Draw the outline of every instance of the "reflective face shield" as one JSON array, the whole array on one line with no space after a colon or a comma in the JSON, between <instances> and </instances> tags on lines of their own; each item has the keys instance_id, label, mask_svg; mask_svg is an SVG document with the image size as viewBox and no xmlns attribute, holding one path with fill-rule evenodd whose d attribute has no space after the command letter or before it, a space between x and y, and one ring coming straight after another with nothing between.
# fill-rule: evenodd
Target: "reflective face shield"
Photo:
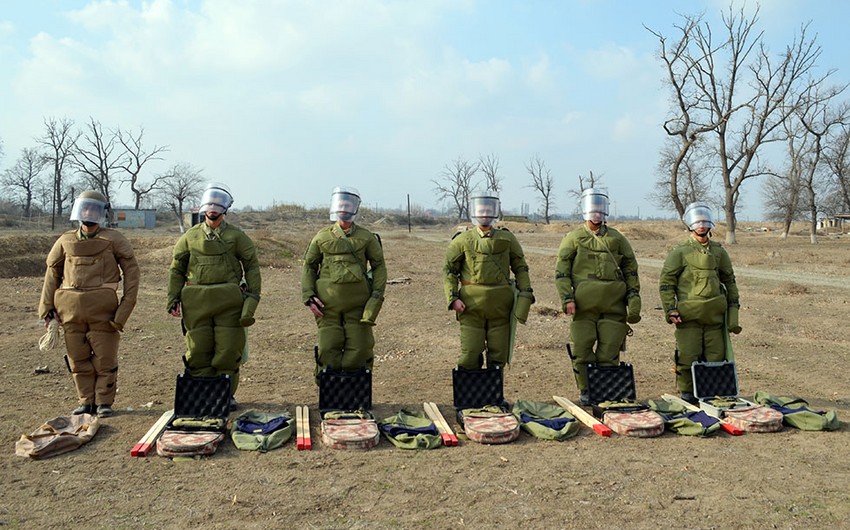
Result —
<instances>
[{"instance_id":1,"label":"reflective face shield","mask_svg":"<svg viewBox=\"0 0 850 530\"><path fill-rule=\"evenodd\" d=\"M70 221L78 221L84 223L103 225L106 221L106 203L97 199L89 198L77 198L74 202L70 217Z\"/></svg>"},{"instance_id":2,"label":"reflective face shield","mask_svg":"<svg viewBox=\"0 0 850 530\"><path fill-rule=\"evenodd\" d=\"M229 191L223 187L211 186L204 191L199 210L200 213L209 213L217 215L225 214L232 204L233 199Z\"/></svg>"},{"instance_id":3,"label":"reflective face shield","mask_svg":"<svg viewBox=\"0 0 850 530\"><path fill-rule=\"evenodd\" d=\"M361 201L358 191L352 188L335 188L332 194L329 212L330 221L354 222Z\"/></svg>"},{"instance_id":4,"label":"reflective face shield","mask_svg":"<svg viewBox=\"0 0 850 530\"><path fill-rule=\"evenodd\" d=\"M588 188L582 192L581 199L581 208L584 221L591 221L595 223L602 223L606 221L609 211L609 203L607 190L599 188Z\"/></svg>"},{"instance_id":5,"label":"reflective face shield","mask_svg":"<svg viewBox=\"0 0 850 530\"><path fill-rule=\"evenodd\" d=\"M715 227L713 220L712 212L709 206L703 203L692 203L687 206L684 216L684 221L690 230L695 231L701 228L711 229Z\"/></svg>"},{"instance_id":6,"label":"reflective face shield","mask_svg":"<svg viewBox=\"0 0 850 530\"><path fill-rule=\"evenodd\" d=\"M475 196L470 198L470 207L469 211L470 217L470 221L477 226L492 226L499 218L501 214L500 205L500 201L498 197L490 195L491 196Z\"/></svg>"}]
</instances>

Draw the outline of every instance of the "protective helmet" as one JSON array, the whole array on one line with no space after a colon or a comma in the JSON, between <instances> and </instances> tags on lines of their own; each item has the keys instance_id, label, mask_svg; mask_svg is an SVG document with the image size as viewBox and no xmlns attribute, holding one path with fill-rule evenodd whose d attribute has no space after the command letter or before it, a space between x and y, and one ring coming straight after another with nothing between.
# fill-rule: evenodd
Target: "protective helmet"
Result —
<instances>
[{"instance_id":1,"label":"protective helmet","mask_svg":"<svg viewBox=\"0 0 850 530\"><path fill-rule=\"evenodd\" d=\"M106 211L108 207L108 202L104 195L99 192L91 190L88 190L81 193L74 202L71 212L70 221L78 221L82 223L103 225L106 221Z\"/></svg>"},{"instance_id":2,"label":"protective helmet","mask_svg":"<svg viewBox=\"0 0 850 530\"><path fill-rule=\"evenodd\" d=\"M335 187L332 193L329 211L329 217L331 221L354 222L361 202L359 191L357 189L349 187Z\"/></svg>"},{"instance_id":3,"label":"protective helmet","mask_svg":"<svg viewBox=\"0 0 850 530\"><path fill-rule=\"evenodd\" d=\"M469 210L470 221L477 226L491 226L501 217L500 200L497 193L491 189L483 192L470 195Z\"/></svg>"},{"instance_id":4,"label":"protective helmet","mask_svg":"<svg viewBox=\"0 0 850 530\"><path fill-rule=\"evenodd\" d=\"M707 204L699 202L693 202L686 206L684 217L684 221L685 223L691 231L701 227L706 227L710 229L714 228L715 226L711 209Z\"/></svg>"},{"instance_id":5,"label":"protective helmet","mask_svg":"<svg viewBox=\"0 0 850 530\"><path fill-rule=\"evenodd\" d=\"M220 215L226 213L228 209L232 206L233 198L229 189L226 185L219 183L209 183L204 192L201 201L201 205L199 209L200 213L212 212Z\"/></svg>"},{"instance_id":6,"label":"protective helmet","mask_svg":"<svg viewBox=\"0 0 850 530\"><path fill-rule=\"evenodd\" d=\"M605 222L609 213L609 203L608 192L606 188L588 188L582 191L580 201L583 219L586 221L601 222Z\"/></svg>"}]
</instances>

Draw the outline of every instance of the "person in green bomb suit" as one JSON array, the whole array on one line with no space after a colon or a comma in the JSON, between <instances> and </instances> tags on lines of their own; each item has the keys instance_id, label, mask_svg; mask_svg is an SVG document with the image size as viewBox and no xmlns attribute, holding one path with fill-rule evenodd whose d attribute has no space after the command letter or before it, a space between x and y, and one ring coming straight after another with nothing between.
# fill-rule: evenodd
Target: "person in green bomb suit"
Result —
<instances>
[{"instance_id":1,"label":"person in green bomb suit","mask_svg":"<svg viewBox=\"0 0 850 530\"><path fill-rule=\"evenodd\" d=\"M355 222L361 200L359 192L354 188L336 187L331 194L330 219L334 223L318 231L311 241L305 253L301 279L302 301L314 315L318 329L318 346L317 373L326 368L351 372L373 367L374 329L384 299L387 275L382 246L378 236Z\"/></svg>"},{"instance_id":2,"label":"person in green bomb suit","mask_svg":"<svg viewBox=\"0 0 850 530\"><path fill-rule=\"evenodd\" d=\"M670 250L664 262L659 282L659 291L667 322L675 325L676 353L675 357L676 381L682 399L695 404L691 366L697 360L716 362L724 360L727 354L726 347L728 332L740 333L739 316L739 294L730 257L721 244L710 240L711 229L715 227L710 207L703 203L695 202L687 205L683 219L690 232L690 237Z\"/></svg>"},{"instance_id":3,"label":"person in green bomb suit","mask_svg":"<svg viewBox=\"0 0 850 530\"><path fill-rule=\"evenodd\" d=\"M490 190L470 196L470 220L476 228L455 233L448 247L444 269L444 290L449 310L454 310L460 325L461 351L457 366L467 369L481 369L486 359L487 367L509 364L515 328L512 324L513 317L524 324L534 298L528 268L522 248L516 237L505 228L493 226L500 216L500 198ZM510 280L511 271L516 279Z\"/></svg>"},{"instance_id":4,"label":"person in green bomb suit","mask_svg":"<svg viewBox=\"0 0 850 530\"><path fill-rule=\"evenodd\" d=\"M629 241L620 232L606 224L609 203L607 191L603 188L587 188L581 193L581 205L584 224L565 235L560 244L556 264L555 283L564 312L572 317L570 332L572 343L571 360L582 406L590 404L587 379L587 364L594 363L601 366L617 366L626 337L630 330L628 324L640 322L641 300L637 261Z\"/></svg>"},{"instance_id":5,"label":"person in green bomb suit","mask_svg":"<svg viewBox=\"0 0 850 530\"><path fill-rule=\"evenodd\" d=\"M233 202L231 191L224 184L210 183L204 192L199 210L204 220L185 232L175 245L169 274L167 310L172 316L182 317L187 347L184 361L191 376L216 376L227 373L231 379L231 410L238 405L234 396L239 382L239 370L247 340L246 328L255 322L254 314L260 300L261 286L261 273L255 245L251 238L240 229L226 221L225 217Z\"/></svg>"}]
</instances>

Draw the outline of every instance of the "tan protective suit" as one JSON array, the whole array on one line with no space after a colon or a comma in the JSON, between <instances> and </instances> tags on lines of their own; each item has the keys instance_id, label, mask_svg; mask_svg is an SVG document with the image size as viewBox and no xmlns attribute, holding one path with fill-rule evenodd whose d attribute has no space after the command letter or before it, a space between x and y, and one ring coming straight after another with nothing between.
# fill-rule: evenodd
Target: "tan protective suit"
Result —
<instances>
[{"instance_id":1,"label":"tan protective suit","mask_svg":"<svg viewBox=\"0 0 850 530\"><path fill-rule=\"evenodd\" d=\"M58 238L47 257L47 266L38 315L44 320L53 309L57 313L63 327L67 353L66 359L76 387L80 404L112 405L116 394L119 336L136 303L140 277L140 272L133 249L127 239L116 230L101 228L93 235L86 235L79 229L66 232ZM119 303L117 290L123 276L122 296Z\"/></svg>"}]
</instances>

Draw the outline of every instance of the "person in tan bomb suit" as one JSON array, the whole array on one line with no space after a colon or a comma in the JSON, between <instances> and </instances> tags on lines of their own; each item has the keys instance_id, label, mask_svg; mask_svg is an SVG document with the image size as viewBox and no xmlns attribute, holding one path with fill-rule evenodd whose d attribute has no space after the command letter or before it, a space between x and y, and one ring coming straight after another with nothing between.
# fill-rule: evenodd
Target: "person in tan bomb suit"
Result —
<instances>
[{"instance_id":1,"label":"person in tan bomb suit","mask_svg":"<svg viewBox=\"0 0 850 530\"><path fill-rule=\"evenodd\" d=\"M65 232L56 241L47 257L47 267L38 314L45 322L45 327L56 318L63 328L67 354L65 358L76 387L79 403L73 414L96 414L101 417L112 416L117 386L119 332L121 332L136 304L140 278L140 272L131 244L118 231L103 227L108 207L106 198L97 191L83 191L73 204L70 220L81 222L78 229ZM120 302L118 296L118 288L123 278L123 287Z\"/></svg>"}]
</instances>

